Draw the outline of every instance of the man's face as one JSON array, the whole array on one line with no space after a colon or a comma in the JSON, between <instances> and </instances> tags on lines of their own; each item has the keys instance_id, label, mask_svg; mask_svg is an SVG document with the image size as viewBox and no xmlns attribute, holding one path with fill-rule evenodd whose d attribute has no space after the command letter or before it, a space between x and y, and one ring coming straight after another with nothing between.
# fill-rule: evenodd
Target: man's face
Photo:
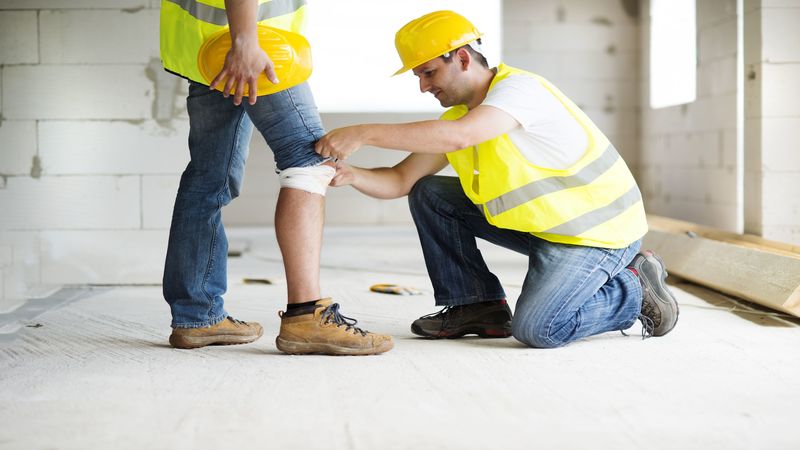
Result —
<instances>
[{"instance_id":1,"label":"man's face","mask_svg":"<svg viewBox=\"0 0 800 450\"><path fill-rule=\"evenodd\" d=\"M449 107L460 104L466 103L467 99L464 92L459 86L459 82L461 73L460 69L461 65L455 54L449 63L442 58L438 57L413 69L413 73L419 78L420 90L422 93L429 92L434 95L443 107Z\"/></svg>"}]
</instances>

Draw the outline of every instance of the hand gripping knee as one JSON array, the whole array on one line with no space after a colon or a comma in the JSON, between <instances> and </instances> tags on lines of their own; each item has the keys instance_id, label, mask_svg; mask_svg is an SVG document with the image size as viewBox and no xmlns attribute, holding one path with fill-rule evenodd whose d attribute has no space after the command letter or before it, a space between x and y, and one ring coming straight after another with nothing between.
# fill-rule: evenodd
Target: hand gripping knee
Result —
<instances>
[{"instance_id":1,"label":"hand gripping knee","mask_svg":"<svg viewBox=\"0 0 800 450\"><path fill-rule=\"evenodd\" d=\"M327 188L335 174L336 171L334 167L326 165L318 165L316 166L290 168L280 171L279 176L279 180L281 188L290 188L297 189L320 195L325 196Z\"/></svg>"}]
</instances>

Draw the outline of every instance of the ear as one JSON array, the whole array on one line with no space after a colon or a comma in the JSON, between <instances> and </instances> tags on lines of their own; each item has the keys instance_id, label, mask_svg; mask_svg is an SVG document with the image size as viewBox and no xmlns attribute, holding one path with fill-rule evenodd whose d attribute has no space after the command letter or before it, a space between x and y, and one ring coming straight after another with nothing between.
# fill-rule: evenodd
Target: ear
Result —
<instances>
[{"instance_id":1,"label":"ear","mask_svg":"<svg viewBox=\"0 0 800 450\"><path fill-rule=\"evenodd\" d=\"M464 71L468 70L469 67L472 62L472 58L470 52L463 47L457 50L456 55L458 57L458 61L460 65L462 70Z\"/></svg>"}]
</instances>

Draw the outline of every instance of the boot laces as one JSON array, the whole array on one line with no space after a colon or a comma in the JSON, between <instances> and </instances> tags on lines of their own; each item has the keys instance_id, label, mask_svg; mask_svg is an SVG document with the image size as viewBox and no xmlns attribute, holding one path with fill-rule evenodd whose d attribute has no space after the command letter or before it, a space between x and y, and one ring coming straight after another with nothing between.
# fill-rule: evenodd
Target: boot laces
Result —
<instances>
[{"instance_id":1,"label":"boot laces","mask_svg":"<svg viewBox=\"0 0 800 450\"><path fill-rule=\"evenodd\" d=\"M355 326L357 324L357 320L343 315L339 312L340 305L337 303L333 303L322 312L321 319L323 323L334 323L337 327L346 326L345 330L348 331L353 330L353 334L359 333L363 336L367 335L368 331L359 328Z\"/></svg>"},{"instance_id":2,"label":"boot laces","mask_svg":"<svg viewBox=\"0 0 800 450\"><path fill-rule=\"evenodd\" d=\"M442 316L442 317L446 316L453 307L451 306L445 306L444 308L439 311L419 317L422 319L427 318L434 318Z\"/></svg>"}]
</instances>

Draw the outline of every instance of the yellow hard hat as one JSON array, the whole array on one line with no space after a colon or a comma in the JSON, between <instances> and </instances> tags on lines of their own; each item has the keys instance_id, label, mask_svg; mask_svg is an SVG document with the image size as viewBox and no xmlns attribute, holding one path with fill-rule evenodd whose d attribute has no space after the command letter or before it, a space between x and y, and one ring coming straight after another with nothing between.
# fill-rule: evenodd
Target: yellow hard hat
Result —
<instances>
[{"instance_id":1,"label":"yellow hard hat","mask_svg":"<svg viewBox=\"0 0 800 450\"><path fill-rule=\"evenodd\" d=\"M261 48L267 53L274 64L274 70L279 80L279 84L274 84L266 78L265 73L260 75L257 82L257 96L275 93L297 85L308 79L312 70L311 52L309 43L302 35L295 33L258 24L258 37ZM223 68L226 56L231 47L230 29L226 28L206 38L198 53L198 66L202 75L209 84ZM225 85L224 81L217 84L216 90L222 91ZM245 85L244 96L249 96L249 89Z\"/></svg>"},{"instance_id":2,"label":"yellow hard hat","mask_svg":"<svg viewBox=\"0 0 800 450\"><path fill-rule=\"evenodd\" d=\"M396 34L395 45L401 60L404 66L393 75L397 75L478 39L482 36L475 26L464 17L452 11L444 10L433 12L422 16L404 25Z\"/></svg>"}]
</instances>

